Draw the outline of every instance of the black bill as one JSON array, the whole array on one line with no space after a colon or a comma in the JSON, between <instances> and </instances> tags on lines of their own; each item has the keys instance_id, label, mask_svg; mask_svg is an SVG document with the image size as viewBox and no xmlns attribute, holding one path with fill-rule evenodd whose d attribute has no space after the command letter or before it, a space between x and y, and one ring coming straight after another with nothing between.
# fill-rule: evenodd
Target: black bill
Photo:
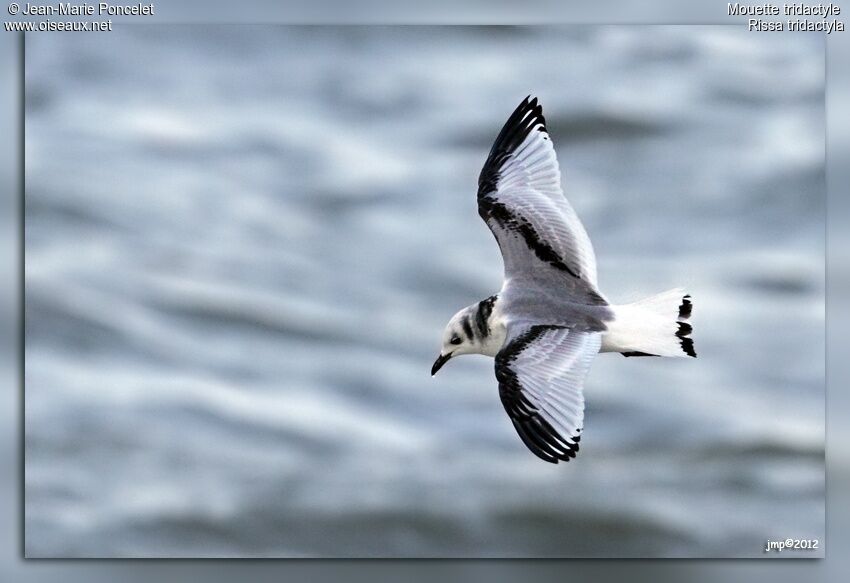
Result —
<instances>
[{"instance_id":1,"label":"black bill","mask_svg":"<svg viewBox=\"0 0 850 583\"><path fill-rule=\"evenodd\" d=\"M440 354L434 363L431 372L432 376L434 376L451 357L451 353L447 354Z\"/></svg>"}]
</instances>

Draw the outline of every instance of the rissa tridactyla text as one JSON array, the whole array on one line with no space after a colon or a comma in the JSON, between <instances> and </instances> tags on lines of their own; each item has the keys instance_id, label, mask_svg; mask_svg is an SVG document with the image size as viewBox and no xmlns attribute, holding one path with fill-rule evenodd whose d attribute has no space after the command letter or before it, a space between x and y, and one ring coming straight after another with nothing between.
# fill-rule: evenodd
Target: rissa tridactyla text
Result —
<instances>
[{"instance_id":1,"label":"rissa tridactyla text","mask_svg":"<svg viewBox=\"0 0 850 583\"><path fill-rule=\"evenodd\" d=\"M583 422L584 399L581 387L597 352L619 352L626 356L696 356L688 322L693 304L682 289L671 290L631 304L612 306L598 289L595 255L588 235L560 188L560 170L538 99L525 99L509 118L496 139L479 177L478 209L500 246L504 265L504 282L499 293L458 311L449 322L444 332L441 351L432 369L433 376L450 358L468 353L493 356L501 401L522 441L537 456L548 462L569 461L578 451Z\"/></svg>"}]
</instances>

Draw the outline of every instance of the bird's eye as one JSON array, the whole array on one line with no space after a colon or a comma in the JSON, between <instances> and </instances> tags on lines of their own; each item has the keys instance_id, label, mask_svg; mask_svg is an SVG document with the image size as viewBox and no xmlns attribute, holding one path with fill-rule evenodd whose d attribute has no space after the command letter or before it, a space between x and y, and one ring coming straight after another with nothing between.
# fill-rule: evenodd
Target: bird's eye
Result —
<instances>
[{"instance_id":1,"label":"bird's eye","mask_svg":"<svg viewBox=\"0 0 850 583\"><path fill-rule=\"evenodd\" d=\"M458 345L462 342L460 337L456 336L454 336L450 341L451 344L454 345Z\"/></svg>"}]
</instances>

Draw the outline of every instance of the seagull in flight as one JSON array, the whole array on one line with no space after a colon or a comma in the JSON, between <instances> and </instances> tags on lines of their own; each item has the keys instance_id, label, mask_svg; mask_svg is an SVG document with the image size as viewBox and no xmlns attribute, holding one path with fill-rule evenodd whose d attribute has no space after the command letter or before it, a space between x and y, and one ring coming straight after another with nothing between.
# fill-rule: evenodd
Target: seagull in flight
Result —
<instances>
[{"instance_id":1,"label":"seagull in flight","mask_svg":"<svg viewBox=\"0 0 850 583\"><path fill-rule=\"evenodd\" d=\"M432 377L452 358L466 354L480 354L495 357L495 371L501 401L523 443L538 457L553 464L576 457L583 426L584 403L583 383L597 352L614 352L629 356L696 357L689 323L692 307L691 297L679 287L630 304L612 305L598 288L595 253L583 225L562 192L560 170L539 102L528 97L513 112L497 137L480 174L477 198L479 214L492 232L500 248L504 266L504 280L500 292L456 312L444 330L441 351L432 368Z\"/></svg>"}]
</instances>

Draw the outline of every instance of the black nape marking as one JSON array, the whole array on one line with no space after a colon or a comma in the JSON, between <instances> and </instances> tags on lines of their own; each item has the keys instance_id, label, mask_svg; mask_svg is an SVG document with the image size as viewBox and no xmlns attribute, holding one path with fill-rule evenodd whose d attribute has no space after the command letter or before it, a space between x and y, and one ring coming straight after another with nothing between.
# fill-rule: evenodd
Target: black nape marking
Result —
<instances>
[{"instance_id":1,"label":"black nape marking","mask_svg":"<svg viewBox=\"0 0 850 583\"><path fill-rule=\"evenodd\" d=\"M691 333L693 329L690 324L682 322L678 322L678 330L675 335L680 339L683 351L688 355L694 358L698 356L695 352L693 340L688 337Z\"/></svg>"},{"instance_id":2,"label":"black nape marking","mask_svg":"<svg viewBox=\"0 0 850 583\"><path fill-rule=\"evenodd\" d=\"M518 376L510 366L526 347L549 330L562 328L560 326L536 325L514 340L497 354L495 367L501 401L523 443L536 455L545 461L556 464L560 461L568 461L576 456L579 446L581 428L577 429L575 435L568 436L574 443L568 443L537 410L524 394Z\"/></svg>"},{"instance_id":3,"label":"black nape marking","mask_svg":"<svg viewBox=\"0 0 850 583\"><path fill-rule=\"evenodd\" d=\"M682 298L682 302L679 308L679 318L686 319L690 317L692 313L692 304L690 295L686 295Z\"/></svg>"},{"instance_id":4,"label":"black nape marking","mask_svg":"<svg viewBox=\"0 0 850 583\"><path fill-rule=\"evenodd\" d=\"M473 332L469 316L464 316L462 323L463 330L468 340L474 339Z\"/></svg>"},{"instance_id":5,"label":"black nape marking","mask_svg":"<svg viewBox=\"0 0 850 583\"><path fill-rule=\"evenodd\" d=\"M486 337L490 335L489 319L492 313L494 305L497 299L497 295L494 295L479 302L476 314L476 325L479 332L482 337Z\"/></svg>"}]
</instances>

